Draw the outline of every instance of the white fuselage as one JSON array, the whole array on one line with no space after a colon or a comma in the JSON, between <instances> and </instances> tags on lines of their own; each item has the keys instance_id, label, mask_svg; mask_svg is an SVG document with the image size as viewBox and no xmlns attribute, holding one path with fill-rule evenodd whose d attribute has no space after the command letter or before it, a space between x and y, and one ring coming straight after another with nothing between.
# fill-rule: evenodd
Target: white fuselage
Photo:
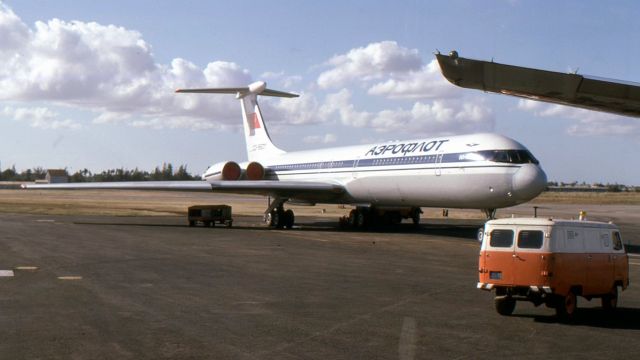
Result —
<instances>
[{"instance_id":1,"label":"white fuselage","mask_svg":"<svg viewBox=\"0 0 640 360\"><path fill-rule=\"evenodd\" d=\"M266 170L265 180L278 180L323 182L340 185L347 190L341 198L319 198L312 196L301 196L300 200L322 203L344 203L360 205L438 207L492 209L515 205L532 199L546 188L546 175L525 147L512 139L497 134L473 134L365 145L285 153L253 160L261 163Z\"/></svg>"}]
</instances>

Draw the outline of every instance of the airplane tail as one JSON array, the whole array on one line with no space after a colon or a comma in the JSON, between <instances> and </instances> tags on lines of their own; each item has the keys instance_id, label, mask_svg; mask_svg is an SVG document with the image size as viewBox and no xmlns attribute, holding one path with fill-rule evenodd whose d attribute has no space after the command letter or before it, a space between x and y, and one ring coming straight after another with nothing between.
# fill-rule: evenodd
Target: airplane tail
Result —
<instances>
[{"instance_id":1,"label":"airplane tail","mask_svg":"<svg viewBox=\"0 0 640 360\"><path fill-rule=\"evenodd\" d=\"M259 81L253 83L246 87L232 88L177 89L177 93L207 93L236 94L236 99L240 100L242 110L244 131L247 149L248 161L258 161L263 158L284 153L284 151L276 147L273 143L269 135L259 106L257 100L257 95L279 97L298 97L298 95L290 93L268 89L265 82Z\"/></svg>"}]
</instances>

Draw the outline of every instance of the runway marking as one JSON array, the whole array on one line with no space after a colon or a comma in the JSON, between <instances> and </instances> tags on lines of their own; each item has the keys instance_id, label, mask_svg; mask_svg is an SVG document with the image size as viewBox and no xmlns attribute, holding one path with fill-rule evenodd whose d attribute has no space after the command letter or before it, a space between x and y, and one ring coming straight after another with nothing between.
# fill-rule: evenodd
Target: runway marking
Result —
<instances>
[{"instance_id":1,"label":"runway marking","mask_svg":"<svg viewBox=\"0 0 640 360\"><path fill-rule=\"evenodd\" d=\"M34 221L38 222L47 223L52 223L56 221L52 219L39 219Z\"/></svg>"},{"instance_id":2,"label":"runway marking","mask_svg":"<svg viewBox=\"0 0 640 360\"><path fill-rule=\"evenodd\" d=\"M14 271L12 270L0 270L0 277L14 277Z\"/></svg>"},{"instance_id":3,"label":"runway marking","mask_svg":"<svg viewBox=\"0 0 640 360\"><path fill-rule=\"evenodd\" d=\"M82 276L61 276L57 278L60 280L68 280L72 281L77 280L82 280Z\"/></svg>"},{"instance_id":4,"label":"runway marking","mask_svg":"<svg viewBox=\"0 0 640 360\"><path fill-rule=\"evenodd\" d=\"M39 269L37 266L18 266L14 268L14 270L23 271L35 271Z\"/></svg>"},{"instance_id":5,"label":"runway marking","mask_svg":"<svg viewBox=\"0 0 640 360\"><path fill-rule=\"evenodd\" d=\"M417 330L416 319L412 317L404 317L400 335L399 346L398 350L399 352L399 360L411 360L415 359L416 346L417 334Z\"/></svg>"},{"instance_id":6,"label":"runway marking","mask_svg":"<svg viewBox=\"0 0 640 360\"><path fill-rule=\"evenodd\" d=\"M633 262L629 262L630 265L633 265L640 266L640 263Z\"/></svg>"}]
</instances>

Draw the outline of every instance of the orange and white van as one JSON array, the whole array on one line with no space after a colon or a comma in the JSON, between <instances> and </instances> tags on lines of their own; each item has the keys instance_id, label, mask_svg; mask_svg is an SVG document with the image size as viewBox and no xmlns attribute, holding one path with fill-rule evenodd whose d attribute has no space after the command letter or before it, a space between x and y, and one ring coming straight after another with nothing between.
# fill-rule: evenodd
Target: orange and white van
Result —
<instances>
[{"instance_id":1,"label":"orange and white van","mask_svg":"<svg viewBox=\"0 0 640 360\"><path fill-rule=\"evenodd\" d=\"M503 315L510 315L515 309L516 301L531 301L537 306L544 303L549 307L555 308L558 316L567 319L573 316L577 307L577 296L581 296L589 300L601 297L603 309L612 309L617 306L618 288L624 290L629 286L628 267L628 257L625 251L619 229L614 224L600 222L577 220L559 220L539 218L507 218L488 221L479 233L479 238L482 242L479 260L479 281L477 287L483 290L495 290L495 305L497 312Z\"/></svg>"}]
</instances>

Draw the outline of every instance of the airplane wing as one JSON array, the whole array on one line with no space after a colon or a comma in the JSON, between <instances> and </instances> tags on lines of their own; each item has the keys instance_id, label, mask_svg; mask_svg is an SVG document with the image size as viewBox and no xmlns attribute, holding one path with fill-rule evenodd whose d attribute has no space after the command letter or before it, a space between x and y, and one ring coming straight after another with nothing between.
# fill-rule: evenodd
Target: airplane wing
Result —
<instances>
[{"instance_id":1,"label":"airplane wing","mask_svg":"<svg viewBox=\"0 0 640 360\"><path fill-rule=\"evenodd\" d=\"M209 191L226 193L249 194L313 200L323 200L341 197L345 192L343 185L321 182L293 181L263 180L255 181L240 181L149 181L121 182L96 182L52 184L23 184L22 189L59 190L146 190L169 191Z\"/></svg>"},{"instance_id":2,"label":"airplane wing","mask_svg":"<svg viewBox=\"0 0 640 360\"><path fill-rule=\"evenodd\" d=\"M453 51L448 55L436 54L442 73L448 81L460 87L516 96L531 99L566 105L634 117L640 117L640 84L571 73L562 73L496 63L459 57L457 52Z\"/></svg>"},{"instance_id":3,"label":"airplane wing","mask_svg":"<svg viewBox=\"0 0 640 360\"><path fill-rule=\"evenodd\" d=\"M346 191L342 185L322 182L296 181L278 181L270 180L244 181L215 181L210 183L214 192L237 193L245 194L266 195L274 197L303 199L314 200L323 200L341 197Z\"/></svg>"},{"instance_id":4,"label":"airplane wing","mask_svg":"<svg viewBox=\"0 0 640 360\"><path fill-rule=\"evenodd\" d=\"M40 184L22 184L22 189L60 190L148 190L181 191L212 191L211 185L205 181L131 181L129 182L96 182L74 183Z\"/></svg>"}]
</instances>

